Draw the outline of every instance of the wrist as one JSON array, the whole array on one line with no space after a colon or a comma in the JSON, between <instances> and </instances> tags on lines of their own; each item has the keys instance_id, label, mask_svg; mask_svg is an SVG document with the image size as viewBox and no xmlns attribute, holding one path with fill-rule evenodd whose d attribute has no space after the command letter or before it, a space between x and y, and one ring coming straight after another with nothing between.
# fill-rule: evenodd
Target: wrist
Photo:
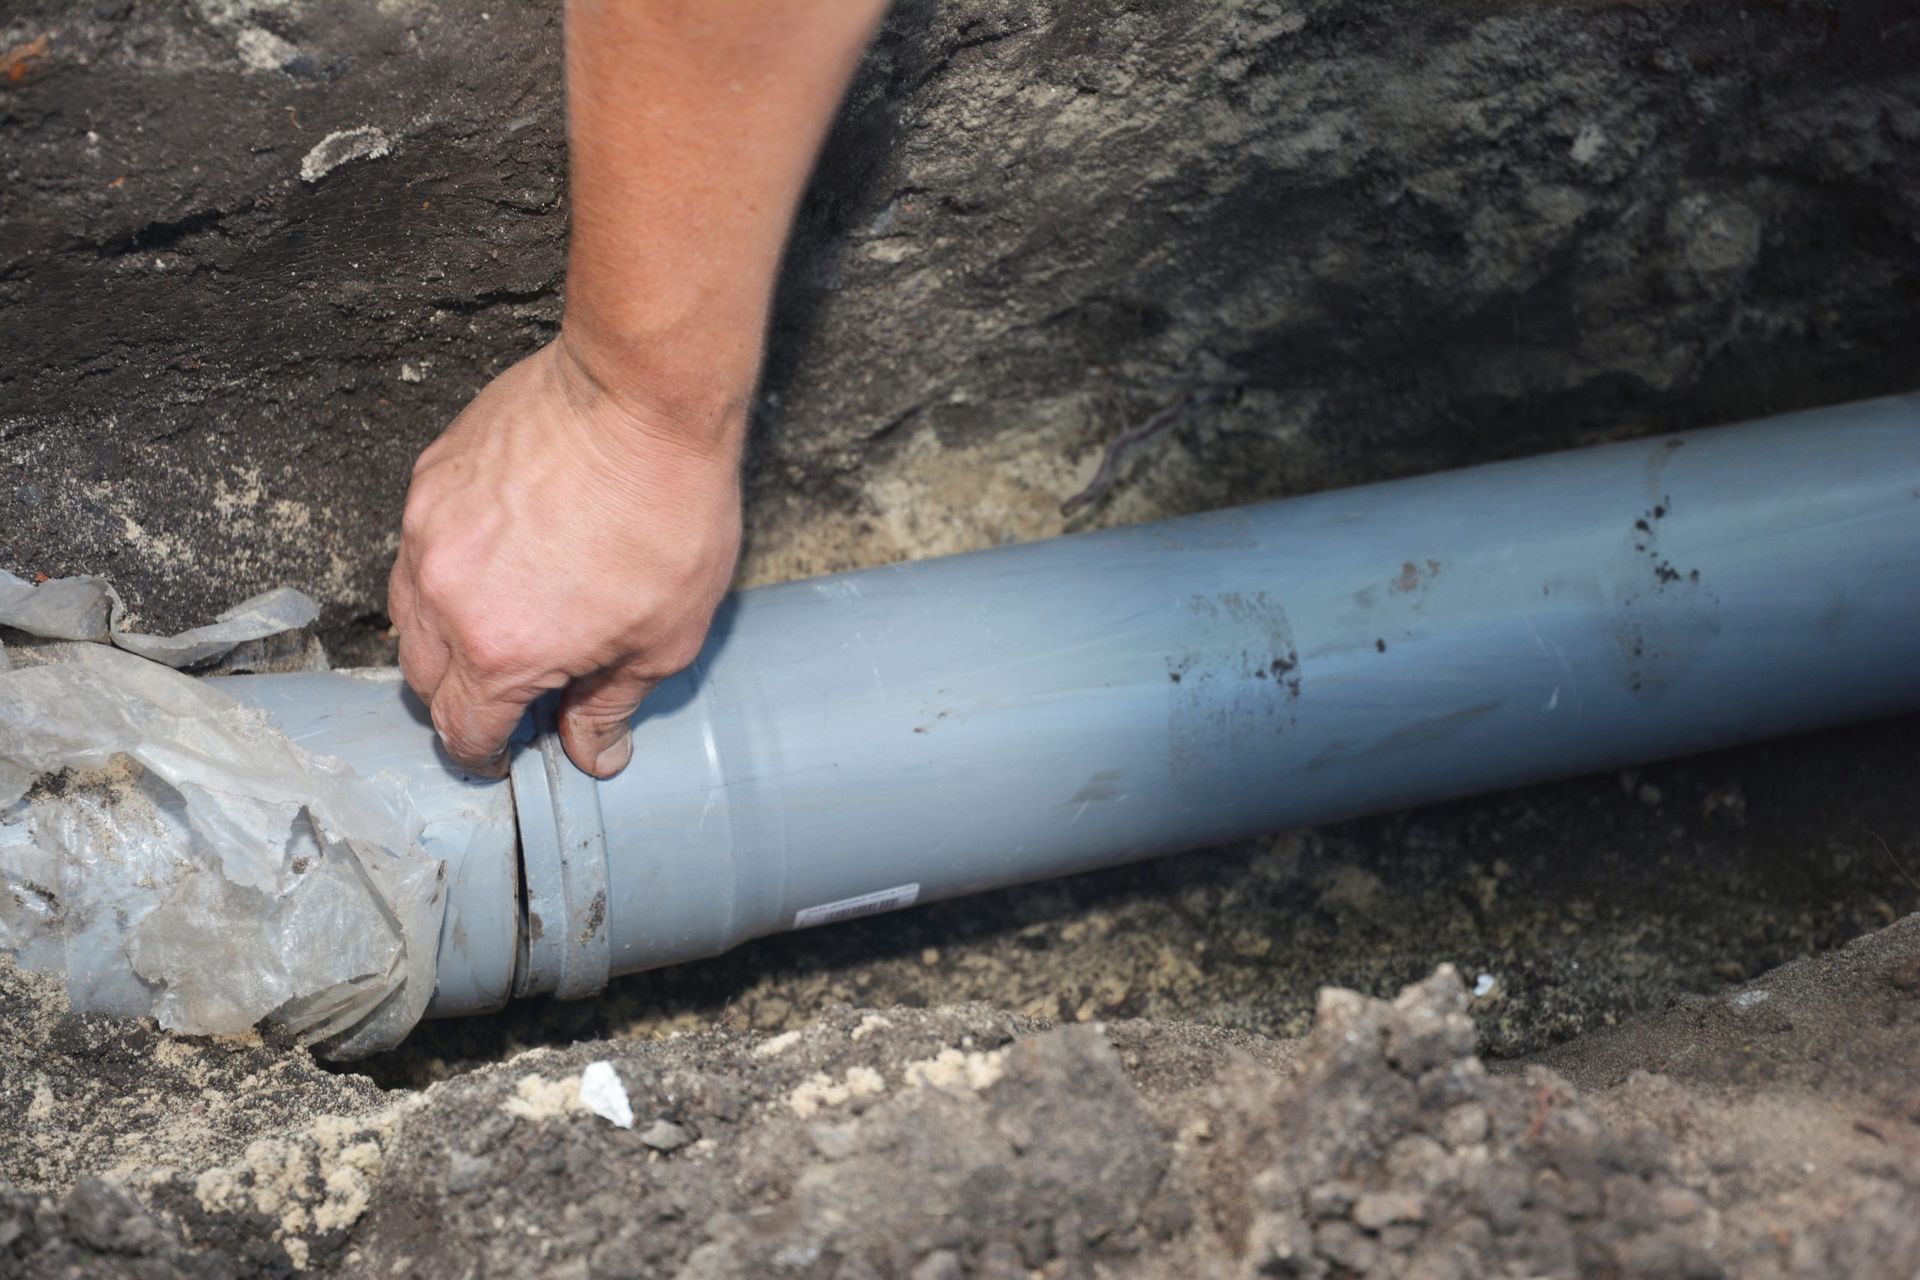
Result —
<instances>
[{"instance_id":1,"label":"wrist","mask_svg":"<svg viewBox=\"0 0 1920 1280\"><path fill-rule=\"evenodd\" d=\"M550 349L556 376L581 419L613 442L629 437L636 443L667 447L694 457L736 463L741 453L757 369L726 368L726 361L704 364L696 358L662 359L660 347L609 340L570 314Z\"/></svg>"}]
</instances>

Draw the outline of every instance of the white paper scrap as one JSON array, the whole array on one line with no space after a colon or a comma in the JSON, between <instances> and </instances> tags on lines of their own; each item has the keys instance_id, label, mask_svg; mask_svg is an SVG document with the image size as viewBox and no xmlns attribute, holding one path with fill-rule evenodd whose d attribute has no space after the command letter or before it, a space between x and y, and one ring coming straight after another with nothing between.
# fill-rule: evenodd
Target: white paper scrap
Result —
<instances>
[{"instance_id":1,"label":"white paper scrap","mask_svg":"<svg viewBox=\"0 0 1920 1280\"><path fill-rule=\"evenodd\" d=\"M601 1060L588 1064L582 1071L579 1084L579 1096L581 1103L594 1113L622 1128L633 1128L634 1118L627 1093L615 1069L609 1061Z\"/></svg>"}]
</instances>

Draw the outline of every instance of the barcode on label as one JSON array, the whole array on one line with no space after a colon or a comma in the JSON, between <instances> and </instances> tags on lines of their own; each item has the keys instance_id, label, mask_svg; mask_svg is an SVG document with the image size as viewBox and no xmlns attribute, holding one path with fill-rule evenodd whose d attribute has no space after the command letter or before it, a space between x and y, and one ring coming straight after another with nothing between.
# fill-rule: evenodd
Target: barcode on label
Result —
<instances>
[{"instance_id":1,"label":"barcode on label","mask_svg":"<svg viewBox=\"0 0 1920 1280\"><path fill-rule=\"evenodd\" d=\"M917 899L920 887L918 882L873 892L800 910L795 914L793 928L802 929L904 908L912 905Z\"/></svg>"}]
</instances>

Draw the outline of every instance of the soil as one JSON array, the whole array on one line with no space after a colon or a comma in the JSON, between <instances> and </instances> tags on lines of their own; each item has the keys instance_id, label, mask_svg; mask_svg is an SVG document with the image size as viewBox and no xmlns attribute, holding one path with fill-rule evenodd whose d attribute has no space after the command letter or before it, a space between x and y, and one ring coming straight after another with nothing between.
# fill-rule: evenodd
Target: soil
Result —
<instances>
[{"instance_id":1,"label":"soil","mask_svg":"<svg viewBox=\"0 0 1920 1280\"><path fill-rule=\"evenodd\" d=\"M1352 823L758 942L711 962L622 980L602 999L422 1027L400 1051L338 1071L272 1039L198 1040L67 1013L59 991L0 962L0 1275L440 1276L1549 1275L1912 1276L1920 1233L1920 720L1908 718ZM787 264L750 468L748 582L884 562L1915 387L1920 322L1920 15L1901 3L1622 4L904 0L875 44L819 168ZM551 336L559 319L566 211L555 6L544 3L18 0L0 15L0 564L17 572L110 574L154 629L176 629L280 582L313 592L336 661L386 659L382 589L410 458L490 375ZM580 1070L610 1061L636 1112L631 1131L580 1108Z\"/></svg>"},{"instance_id":2,"label":"soil","mask_svg":"<svg viewBox=\"0 0 1920 1280\"><path fill-rule=\"evenodd\" d=\"M1494 1066L1476 1055L1470 989L1451 965L1387 1001L1327 987L1305 1040L1279 1040L1176 1021L1117 1020L1057 1025L977 1004L877 1011L839 1006L780 1036L725 1029L535 1049L400 1096L318 1072L295 1050L181 1039L59 1014L43 980L0 968L0 1013L24 1038L8 1041L10 1092L0 1173L47 1189L0 1196L0 1256L20 1275L451 1275L940 1277L977 1276L1907 1276L1920 1242L1920 1100L1912 1071L1920 1018L1920 915L1836 951L1785 966L1723 995L1695 997L1531 1061ZM630 1101L634 1124L621 1128L583 1104L579 1077L589 1062L608 1062ZM268 1097L272 1109L220 1111L235 1093Z\"/></svg>"}]
</instances>

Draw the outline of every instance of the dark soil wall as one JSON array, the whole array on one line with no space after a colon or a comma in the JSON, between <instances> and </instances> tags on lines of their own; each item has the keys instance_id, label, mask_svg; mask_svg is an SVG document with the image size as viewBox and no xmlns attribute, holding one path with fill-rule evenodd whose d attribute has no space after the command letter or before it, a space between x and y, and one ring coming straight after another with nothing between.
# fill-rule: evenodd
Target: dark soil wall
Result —
<instances>
[{"instance_id":1,"label":"dark soil wall","mask_svg":"<svg viewBox=\"0 0 1920 1280\"><path fill-rule=\"evenodd\" d=\"M1920 385L1920 18L1903 3L1617 4L907 0L886 24L823 160L786 274L752 469L750 577L779 576L1056 532L1108 441L1193 381L1206 391L1178 428L1122 462L1113 489L1074 525L1124 520ZM111 573L159 626L191 621L257 588L288 581L322 598L336 639L377 620L410 458L491 374L556 331L566 215L555 5L263 0L23 0L8 6L0 50L52 37L0 77L0 564L18 571ZM324 137L371 126L387 151L325 168Z\"/></svg>"}]
</instances>

